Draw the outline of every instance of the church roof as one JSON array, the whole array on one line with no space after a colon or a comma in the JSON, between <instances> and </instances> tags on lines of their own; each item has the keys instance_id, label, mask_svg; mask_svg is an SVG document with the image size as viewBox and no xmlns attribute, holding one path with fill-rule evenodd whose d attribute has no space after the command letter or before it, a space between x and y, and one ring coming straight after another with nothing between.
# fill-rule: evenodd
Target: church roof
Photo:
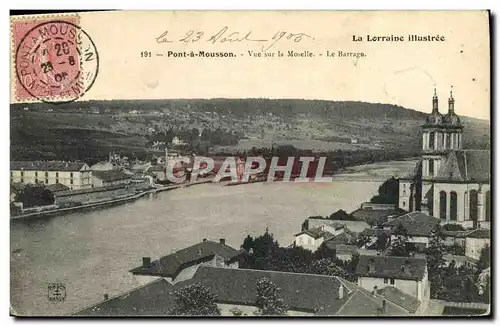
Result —
<instances>
[{"instance_id":1,"label":"church roof","mask_svg":"<svg viewBox=\"0 0 500 326\"><path fill-rule=\"evenodd\" d=\"M458 126L462 126L462 125L458 116L453 112L448 112L443 118L443 124L447 125Z\"/></svg>"},{"instance_id":2,"label":"church roof","mask_svg":"<svg viewBox=\"0 0 500 326\"><path fill-rule=\"evenodd\" d=\"M442 166L434 179L436 180L458 182L490 182L490 150L460 150L458 151L453 151L448 154Z\"/></svg>"},{"instance_id":3,"label":"church roof","mask_svg":"<svg viewBox=\"0 0 500 326\"><path fill-rule=\"evenodd\" d=\"M443 121L443 115L437 111L433 111L427 116L425 125L427 126L442 125Z\"/></svg>"}]
</instances>

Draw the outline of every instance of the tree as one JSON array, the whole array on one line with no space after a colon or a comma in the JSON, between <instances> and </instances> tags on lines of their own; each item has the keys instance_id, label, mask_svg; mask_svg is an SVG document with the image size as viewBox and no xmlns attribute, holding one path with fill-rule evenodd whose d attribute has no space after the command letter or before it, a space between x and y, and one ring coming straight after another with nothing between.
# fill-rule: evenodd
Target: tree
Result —
<instances>
[{"instance_id":1,"label":"tree","mask_svg":"<svg viewBox=\"0 0 500 326\"><path fill-rule=\"evenodd\" d=\"M280 293L281 289L267 278L264 277L257 280L257 298L256 305L259 309L260 315L285 315L288 309L283 300Z\"/></svg>"},{"instance_id":2,"label":"tree","mask_svg":"<svg viewBox=\"0 0 500 326\"><path fill-rule=\"evenodd\" d=\"M444 290L444 270L445 262L443 258L443 253L446 249L443 242L443 237L442 230L438 222L431 232L429 239L429 243L426 254L427 258L427 264L429 276L429 280L431 284L431 297L438 297ZM453 272L455 264L451 264L446 272L451 275Z\"/></svg>"},{"instance_id":3,"label":"tree","mask_svg":"<svg viewBox=\"0 0 500 326\"><path fill-rule=\"evenodd\" d=\"M250 235L246 235L248 236L244 239L242 246L245 250L249 252L253 247L254 245L254 240Z\"/></svg>"},{"instance_id":4,"label":"tree","mask_svg":"<svg viewBox=\"0 0 500 326\"><path fill-rule=\"evenodd\" d=\"M391 241L390 248L390 255L393 256L401 256L405 257L409 256L409 252L407 246L407 242L409 237L406 230L402 224L398 223L394 233L395 234L395 238Z\"/></svg>"},{"instance_id":5,"label":"tree","mask_svg":"<svg viewBox=\"0 0 500 326\"><path fill-rule=\"evenodd\" d=\"M221 314L219 308L215 302L216 297L209 289L198 282L185 287L174 293L176 297L175 300L175 307L171 312L172 315L197 316L216 316Z\"/></svg>"},{"instance_id":6,"label":"tree","mask_svg":"<svg viewBox=\"0 0 500 326\"><path fill-rule=\"evenodd\" d=\"M385 181L378 189L378 195L372 197L370 201L371 203L388 204L395 204L398 202L399 192L399 181L393 177L391 177Z\"/></svg>"},{"instance_id":7,"label":"tree","mask_svg":"<svg viewBox=\"0 0 500 326\"><path fill-rule=\"evenodd\" d=\"M377 239L375 243L376 250L380 251L384 251L386 249L389 244L390 239L390 235L384 232L382 232L377 235Z\"/></svg>"},{"instance_id":8,"label":"tree","mask_svg":"<svg viewBox=\"0 0 500 326\"><path fill-rule=\"evenodd\" d=\"M477 266L480 271L481 271L489 267L490 267L490 247L488 244L483 247L480 254L479 261Z\"/></svg>"},{"instance_id":9,"label":"tree","mask_svg":"<svg viewBox=\"0 0 500 326\"><path fill-rule=\"evenodd\" d=\"M371 241L371 237L365 235L361 235L357 237L354 243L356 246L361 248L362 247L369 243Z\"/></svg>"}]
</instances>

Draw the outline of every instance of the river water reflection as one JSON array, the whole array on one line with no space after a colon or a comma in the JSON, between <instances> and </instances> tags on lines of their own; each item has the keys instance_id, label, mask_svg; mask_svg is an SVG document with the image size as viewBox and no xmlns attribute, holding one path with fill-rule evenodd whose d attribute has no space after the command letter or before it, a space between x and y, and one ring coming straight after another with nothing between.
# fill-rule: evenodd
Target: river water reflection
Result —
<instances>
[{"instance_id":1,"label":"river water reflection","mask_svg":"<svg viewBox=\"0 0 500 326\"><path fill-rule=\"evenodd\" d=\"M412 170L415 160L378 163L357 167L334 177L334 181L326 184L260 183L228 187L217 184L205 184L161 193L119 206L94 211L29 221L12 221L11 226L11 308L19 315L55 315L66 314L102 300L104 293L112 296L137 286L128 270L141 264L143 255L156 258L200 241L204 238L214 239L225 238L229 245L238 248L247 234L260 235L268 227L282 246L292 243L294 234L298 232L304 219L313 215L328 215L339 209L351 212L376 193L379 185L390 176L400 176ZM66 284L66 301L58 303L49 302L47 298L47 285L54 282Z\"/></svg>"}]
</instances>

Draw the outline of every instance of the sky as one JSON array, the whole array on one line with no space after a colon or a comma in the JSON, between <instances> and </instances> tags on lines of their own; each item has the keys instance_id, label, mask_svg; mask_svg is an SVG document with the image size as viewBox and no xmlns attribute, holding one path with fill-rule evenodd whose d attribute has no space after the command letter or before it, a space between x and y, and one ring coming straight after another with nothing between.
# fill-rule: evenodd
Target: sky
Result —
<instances>
[{"instance_id":1,"label":"sky","mask_svg":"<svg viewBox=\"0 0 500 326\"><path fill-rule=\"evenodd\" d=\"M449 92L452 85L457 114L490 120L490 63L488 14L479 11L397 12L327 12L321 11L299 12L178 12L107 12L79 14L79 24L93 40L99 54L99 72L93 85L80 100L105 99L244 98L291 98L362 101L376 103L389 103L424 112L431 112L434 87L439 95L441 112L447 112ZM222 51L235 53L236 58L175 58L167 56L168 52ZM208 40L227 26L226 36L235 31L240 38L251 31L251 38L269 40L265 42L246 41L222 42L220 38L214 45ZM445 42L407 42L409 34L444 36ZM366 36L404 36L404 42L368 42ZM287 57L288 51L313 53L315 57ZM359 58L338 56L339 51L365 54ZM261 47L269 47L275 35L284 36L264 53ZM166 31L169 43L158 43L156 39ZM188 43L180 41L190 31L194 31ZM199 41L192 42L197 33L203 33ZM361 36L363 41L354 43L353 36ZM141 52L151 52L151 57L141 57ZM261 57L253 57L249 52L260 53ZM11 101L16 102L14 86ZM264 57L265 53L274 53L274 57ZM295 42L297 35L303 35L299 42ZM283 53L284 57L278 57L277 51ZM335 52L335 57L327 56Z\"/></svg>"}]
</instances>

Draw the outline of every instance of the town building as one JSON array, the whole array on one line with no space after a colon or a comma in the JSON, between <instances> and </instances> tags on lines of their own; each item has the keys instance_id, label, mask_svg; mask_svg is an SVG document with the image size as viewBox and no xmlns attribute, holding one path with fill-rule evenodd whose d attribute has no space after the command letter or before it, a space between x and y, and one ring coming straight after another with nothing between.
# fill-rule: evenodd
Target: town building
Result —
<instances>
[{"instance_id":1,"label":"town building","mask_svg":"<svg viewBox=\"0 0 500 326\"><path fill-rule=\"evenodd\" d=\"M199 266L208 266L230 268L238 268L241 260L246 255L246 251L242 249L237 250L229 246L225 243L225 239L220 239L219 243L204 239L199 243L153 261L148 257L143 257L143 261L142 265L129 271L135 276L135 280L140 284L151 279L151 277L162 277L172 283L174 283L191 278Z\"/></svg>"},{"instance_id":2,"label":"town building","mask_svg":"<svg viewBox=\"0 0 500 326\"><path fill-rule=\"evenodd\" d=\"M432 231L440 222L440 220L421 212L416 212L411 212L391 220L383 224L383 228L386 230L391 230L391 241L397 236L394 232L398 226L402 226L405 230L408 237L407 244L410 244L414 249L422 251L428 247L429 241Z\"/></svg>"},{"instance_id":3,"label":"town building","mask_svg":"<svg viewBox=\"0 0 500 326\"><path fill-rule=\"evenodd\" d=\"M359 261L355 271L358 278L358 286L362 287L370 291L378 291L387 287L392 287L418 300L422 306L423 310L427 306L430 294L430 285L428 279L427 263L425 257L420 258L413 257L378 256L366 255L360 255Z\"/></svg>"},{"instance_id":4,"label":"town building","mask_svg":"<svg viewBox=\"0 0 500 326\"><path fill-rule=\"evenodd\" d=\"M343 225L350 230L358 233L363 231L365 229L371 227L366 221L362 220L358 220L353 216L349 215L349 214L342 210L338 210L338 211L330 215L329 219L323 218L318 218L310 217L307 221L308 228L315 228L320 227L324 225L328 225L332 224L337 225Z\"/></svg>"},{"instance_id":5,"label":"town building","mask_svg":"<svg viewBox=\"0 0 500 326\"><path fill-rule=\"evenodd\" d=\"M490 246L490 229L477 229L464 233L465 241L465 256L473 259L478 261L481 255L481 251L487 246Z\"/></svg>"},{"instance_id":6,"label":"town building","mask_svg":"<svg viewBox=\"0 0 500 326\"><path fill-rule=\"evenodd\" d=\"M87 189L92 188L91 173L90 167L85 162L47 161L12 161L10 165L11 175L11 183L32 184L41 184L50 185L59 183L71 189Z\"/></svg>"},{"instance_id":7,"label":"town building","mask_svg":"<svg viewBox=\"0 0 500 326\"><path fill-rule=\"evenodd\" d=\"M106 161L104 162L100 162L95 164L91 166L91 170L94 171L110 171L115 169L115 165L111 162L110 161Z\"/></svg>"},{"instance_id":8,"label":"town building","mask_svg":"<svg viewBox=\"0 0 500 326\"><path fill-rule=\"evenodd\" d=\"M99 303L85 308L75 313L76 316L167 316L175 306L175 292L186 286L198 283L207 288L215 295L215 301L223 316L258 316L257 297L258 299L257 282L265 277L280 288L280 295L288 308L287 316L403 316L416 313L404 308L409 304L396 297L383 294L374 294L357 285L335 276L304 274L263 270L235 269L206 266L199 266L190 279L173 284L162 278L157 278L140 287L119 295L110 299L105 295L105 300Z\"/></svg>"},{"instance_id":9,"label":"town building","mask_svg":"<svg viewBox=\"0 0 500 326\"><path fill-rule=\"evenodd\" d=\"M410 211L420 211L440 219L445 223L459 223L467 227L489 227L491 216L490 169L490 150L463 150L463 126L455 111L455 100L451 91L448 103L448 113L443 115L439 112L437 95L435 90L432 102L432 111L427 117L425 123L422 127L422 145L421 158L411 175L399 179L399 196L398 207Z\"/></svg>"},{"instance_id":10,"label":"town building","mask_svg":"<svg viewBox=\"0 0 500 326\"><path fill-rule=\"evenodd\" d=\"M122 185L124 186L130 183L132 176L121 171L115 170L111 170L107 171L92 171L92 187L104 187Z\"/></svg>"},{"instance_id":11,"label":"town building","mask_svg":"<svg viewBox=\"0 0 500 326\"><path fill-rule=\"evenodd\" d=\"M305 249L310 250L313 252L317 250L325 241L330 239L344 232L344 226L340 224L331 224L327 225L323 225L319 227L305 230L295 235L295 246L301 247Z\"/></svg>"},{"instance_id":12,"label":"town building","mask_svg":"<svg viewBox=\"0 0 500 326\"><path fill-rule=\"evenodd\" d=\"M378 204L367 202L361 204L360 208L350 213L350 215L358 221L364 221L368 224L373 227L379 226L388 221L389 218L393 218L407 213L407 210L396 208L396 205L392 204Z\"/></svg>"}]
</instances>

